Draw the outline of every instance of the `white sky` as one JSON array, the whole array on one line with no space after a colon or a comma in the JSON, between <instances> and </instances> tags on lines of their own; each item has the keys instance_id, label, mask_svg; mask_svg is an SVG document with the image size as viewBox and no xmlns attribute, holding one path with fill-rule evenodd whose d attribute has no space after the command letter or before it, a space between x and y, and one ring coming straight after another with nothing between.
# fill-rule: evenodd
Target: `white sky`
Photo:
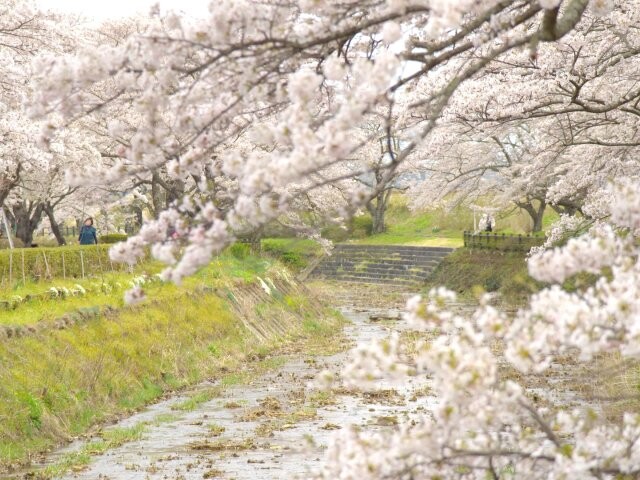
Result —
<instances>
[{"instance_id":1,"label":"white sky","mask_svg":"<svg viewBox=\"0 0 640 480\"><path fill-rule=\"evenodd\" d=\"M203 16L207 13L208 9L209 0L96 0L36 0L36 3L44 10L55 10L64 12L81 14L89 18L99 20L129 16L139 13L147 14L150 10L151 6L156 3L160 4L162 11L170 10L181 11L190 15L197 16Z\"/></svg>"}]
</instances>

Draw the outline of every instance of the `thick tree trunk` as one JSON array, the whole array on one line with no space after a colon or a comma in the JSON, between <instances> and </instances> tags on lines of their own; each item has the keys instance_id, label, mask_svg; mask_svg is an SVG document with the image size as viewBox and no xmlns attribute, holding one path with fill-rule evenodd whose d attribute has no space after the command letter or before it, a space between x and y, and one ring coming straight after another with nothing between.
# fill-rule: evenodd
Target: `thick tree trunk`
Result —
<instances>
[{"instance_id":1,"label":"thick tree trunk","mask_svg":"<svg viewBox=\"0 0 640 480\"><path fill-rule=\"evenodd\" d=\"M390 189L379 194L367 204L367 208L372 218L372 234L377 234L382 233L386 230L385 217L386 212L390 195Z\"/></svg>"},{"instance_id":2,"label":"thick tree trunk","mask_svg":"<svg viewBox=\"0 0 640 480\"><path fill-rule=\"evenodd\" d=\"M537 209L532 202L515 202L518 206L526 211L530 216L532 220L532 233L542 232L543 219L546 206L546 202L541 200Z\"/></svg>"},{"instance_id":3,"label":"thick tree trunk","mask_svg":"<svg viewBox=\"0 0 640 480\"><path fill-rule=\"evenodd\" d=\"M380 208L379 202L376 207L372 216L372 234L376 234L383 233L386 227L385 224L385 219L384 210Z\"/></svg>"},{"instance_id":4,"label":"thick tree trunk","mask_svg":"<svg viewBox=\"0 0 640 480\"><path fill-rule=\"evenodd\" d=\"M534 233L543 231L542 230L543 218L544 211L544 207L542 207L542 208L538 210L534 219L533 224L532 232Z\"/></svg>"},{"instance_id":5,"label":"thick tree trunk","mask_svg":"<svg viewBox=\"0 0 640 480\"><path fill-rule=\"evenodd\" d=\"M49 220L51 227L52 231L57 241L59 246L66 245L66 241L55 218L54 213L54 208L48 201L45 205L44 210Z\"/></svg>"},{"instance_id":6,"label":"thick tree trunk","mask_svg":"<svg viewBox=\"0 0 640 480\"><path fill-rule=\"evenodd\" d=\"M30 202L26 202L22 201L13 205L12 211L16 224L16 237L22 241L25 247L31 246L33 239L33 234L40 222L42 218L44 208L42 203L33 204Z\"/></svg>"},{"instance_id":7,"label":"thick tree trunk","mask_svg":"<svg viewBox=\"0 0 640 480\"><path fill-rule=\"evenodd\" d=\"M33 239L33 233L36 228L31 228L30 224L22 218L18 218L16 225L16 237L20 239L25 247L31 246Z\"/></svg>"}]
</instances>

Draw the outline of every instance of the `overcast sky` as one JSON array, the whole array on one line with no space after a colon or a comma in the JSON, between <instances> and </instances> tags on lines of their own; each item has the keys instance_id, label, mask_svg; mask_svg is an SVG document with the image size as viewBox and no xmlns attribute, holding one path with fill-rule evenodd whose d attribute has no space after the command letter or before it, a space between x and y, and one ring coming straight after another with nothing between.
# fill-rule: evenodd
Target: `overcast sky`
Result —
<instances>
[{"instance_id":1,"label":"overcast sky","mask_svg":"<svg viewBox=\"0 0 640 480\"><path fill-rule=\"evenodd\" d=\"M196 16L203 16L208 11L207 7L210 0L162 0L158 2L157 0L36 0L38 5L43 9L48 9L81 14L87 17L96 19L96 20L129 16L138 13L148 13L152 5L156 3L160 4L163 11L170 10L182 11L188 14Z\"/></svg>"}]
</instances>

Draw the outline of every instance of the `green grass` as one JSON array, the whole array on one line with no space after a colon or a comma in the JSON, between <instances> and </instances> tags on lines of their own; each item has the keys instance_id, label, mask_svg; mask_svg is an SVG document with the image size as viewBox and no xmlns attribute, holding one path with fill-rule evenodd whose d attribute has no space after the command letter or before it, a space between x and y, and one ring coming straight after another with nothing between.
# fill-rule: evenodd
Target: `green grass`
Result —
<instances>
[{"instance_id":1,"label":"green grass","mask_svg":"<svg viewBox=\"0 0 640 480\"><path fill-rule=\"evenodd\" d=\"M104 430L101 434L102 439L88 443L79 450L67 454L54 464L44 469L40 474L40 478L53 478L61 476L66 472L72 469L88 465L92 457L98 455L102 454L111 449L116 448L130 442L141 439L148 425L143 422L127 428L115 428Z\"/></svg>"},{"instance_id":2,"label":"green grass","mask_svg":"<svg viewBox=\"0 0 640 480\"><path fill-rule=\"evenodd\" d=\"M436 209L428 211L416 212L410 210L404 197L399 195L393 197L386 215L386 231L381 234L351 239L355 243L379 245L390 244L422 246L461 247L463 243L463 232L473 230L473 211L465 207L459 207L452 210ZM497 233L526 233L530 227L531 221L527 214L519 210L511 209L496 213ZM558 215L549 208L545 214L543 224L545 229L558 219Z\"/></svg>"},{"instance_id":3,"label":"green grass","mask_svg":"<svg viewBox=\"0 0 640 480\"><path fill-rule=\"evenodd\" d=\"M524 302L529 295L539 290L541 284L532 279L528 274L525 254L521 252L503 252L483 250L474 250L462 248L455 251L445 258L430 277L428 288L444 286L453 291L465 299L471 299L481 291L499 293L505 303L514 305Z\"/></svg>"},{"instance_id":4,"label":"green grass","mask_svg":"<svg viewBox=\"0 0 640 480\"><path fill-rule=\"evenodd\" d=\"M198 392L189 398L179 403L172 407L173 410L186 411L193 411L201 405L221 395L221 388L208 388L208 389Z\"/></svg>"},{"instance_id":5,"label":"green grass","mask_svg":"<svg viewBox=\"0 0 640 480\"><path fill-rule=\"evenodd\" d=\"M0 309L0 325L27 325L42 321L44 322L57 319L64 315L84 309L100 310L107 306L116 309L124 307L124 292L131 287L130 281L139 276L128 274L113 274L103 282L95 281L76 282L85 288L86 294L55 297L49 294L49 289L54 286L58 289L64 286L63 282L53 282L49 284L43 284L34 289L35 298L13 304L10 308ZM153 301L159 297L174 294L178 289L172 284L166 284L159 282L148 282L143 286L148 298L142 304ZM10 301L15 296L0 298L1 299ZM73 284L67 288L74 288Z\"/></svg>"},{"instance_id":6,"label":"green grass","mask_svg":"<svg viewBox=\"0 0 640 480\"><path fill-rule=\"evenodd\" d=\"M147 262L136 269L135 273L108 273L95 278L82 280L57 278L49 281L30 282L12 287L0 288L0 325L27 325L42 321L49 321L57 319L67 313L86 307L101 309L108 307L116 309L124 307L124 292L131 287L131 282L143 273L154 274L160 271L162 267L156 262ZM274 260L251 256L241 260L226 254L217 258L208 266L184 281L184 289L191 290L203 285L212 285L228 279L251 281L257 276L264 276L274 265ZM167 298L181 290L173 284L154 281L143 286L148 298L143 303L151 302L160 298ZM86 294L54 297L50 294L50 288L74 290L78 285L85 289ZM33 296L32 300L24 301L28 296Z\"/></svg>"},{"instance_id":7,"label":"green grass","mask_svg":"<svg viewBox=\"0 0 640 480\"><path fill-rule=\"evenodd\" d=\"M235 286L256 282L256 276L267 279L282 269L273 260L249 257L241 261L225 254L180 286L157 283L148 286L149 298L141 304L127 307L121 303L121 293L97 293L62 301L48 299L21 304L11 313L25 319L11 318L10 322L42 320L50 306L54 316L78 305L93 305L102 300L116 303L116 310L62 330L50 329L37 334L0 340L0 466L22 461L67 439L81 434L94 425L138 409L164 394L207 379L219 379L222 387L244 382L253 374L282 365L284 358L272 354L298 342L303 345L315 337L326 343L329 332L333 338L340 333L340 321L330 312L323 313L300 293L272 293L272 306L266 309L266 319L253 318L268 326L275 321L288 332L284 336L258 340L247 332L229 296L206 293L215 287L220 294ZM179 409L188 410L209 399L209 391L188 399ZM258 301L251 296L243 297L242 290L237 290L234 297L240 306ZM303 319L314 318L322 328L310 330L303 327ZM75 464L84 460L89 452L81 451L66 463ZM27 286L35 291L49 286L46 282ZM90 447L99 451L101 443Z\"/></svg>"},{"instance_id":8,"label":"green grass","mask_svg":"<svg viewBox=\"0 0 640 480\"><path fill-rule=\"evenodd\" d=\"M157 398L164 392L190 383L199 376L213 373L213 364L206 347L211 340L225 335L229 341L227 352L238 350L242 340L230 313L219 298L213 296L203 297L197 302L186 296L172 296L141 308L125 308L116 319L100 319L71 329L50 331L41 336L30 336L0 343L0 363L4 367L0 372L0 460L18 460L27 454L66 436L79 434L91 425L125 411L132 411Z\"/></svg>"},{"instance_id":9,"label":"green grass","mask_svg":"<svg viewBox=\"0 0 640 480\"><path fill-rule=\"evenodd\" d=\"M321 246L317 242L308 239L290 238L271 238L262 240L262 249L266 254L276 258L289 267L295 270L302 270L314 259L322 255L323 251Z\"/></svg>"}]
</instances>

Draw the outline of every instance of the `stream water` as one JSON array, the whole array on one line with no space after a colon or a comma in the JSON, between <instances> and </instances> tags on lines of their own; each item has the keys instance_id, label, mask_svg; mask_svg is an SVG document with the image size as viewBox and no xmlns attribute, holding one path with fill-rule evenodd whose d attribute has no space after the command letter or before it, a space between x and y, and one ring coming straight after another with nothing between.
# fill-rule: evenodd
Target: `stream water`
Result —
<instances>
[{"instance_id":1,"label":"stream water","mask_svg":"<svg viewBox=\"0 0 640 480\"><path fill-rule=\"evenodd\" d=\"M394 428L397 423L428 411L438 399L429 395L428 379L420 375L401 385L383 385L378 393L368 395L344 390L335 395L323 397L309 385L324 368L338 372L348 359L348 351L332 356L293 356L281 367L247 384L224 388L222 395L200 404L191 411L176 410L176 406L188 399L187 395L177 395L154 405L105 429L128 428L144 423L145 428L141 438L93 457L86 467L66 474L65 479L116 479L120 480L199 479L213 478L243 480L313 479L321 468L325 450L336 430L353 425L371 430ZM354 344L367 343L404 328L399 309L407 295L398 290L392 298L380 289L360 290L353 288L331 289L331 296L349 321L345 334ZM570 389L549 390L552 378L545 381L545 385L530 386L531 392L568 404L576 400ZM94 439L83 439L50 454L41 467L57 464L71 453L79 451ZM190 391L190 396L216 386L211 383L205 383ZM564 378L566 366L558 365L558 379ZM456 309L467 310L470 306L458 305Z\"/></svg>"},{"instance_id":2,"label":"stream water","mask_svg":"<svg viewBox=\"0 0 640 480\"><path fill-rule=\"evenodd\" d=\"M370 429L393 428L397 421L424 409L426 404L433 400L423 396L426 380L404 385L399 389L388 389L377 395L365 395L346 391L325 402L311 399L314 392L308 385L322 369L338 370L348 357L346 352L332 356L304 357L293 358L278 369L246 385L239 385L225 389L222 397L215 398L188 412L176 412L175 406L188 397L178 396L156 404L108 428L121 428L134 426L144 421L147 425L141 438L93 458L84 469L66 474L65 479L194 479L213 478L262 480L292 478L312 478L319 469L327 446L335 430L354 424ZM341 311L351 322L346 328L346 335L357 344L386 336L390 329L402 329L399 309L358 309L353 306L344 306ZM68 454L81 449L88 441L81 440L49 455L44 466L58 462ZM202 384L199 389L211 388L214 384ZM376 321L381 317L393 320Z\"/></svg>"}]
</instances>

